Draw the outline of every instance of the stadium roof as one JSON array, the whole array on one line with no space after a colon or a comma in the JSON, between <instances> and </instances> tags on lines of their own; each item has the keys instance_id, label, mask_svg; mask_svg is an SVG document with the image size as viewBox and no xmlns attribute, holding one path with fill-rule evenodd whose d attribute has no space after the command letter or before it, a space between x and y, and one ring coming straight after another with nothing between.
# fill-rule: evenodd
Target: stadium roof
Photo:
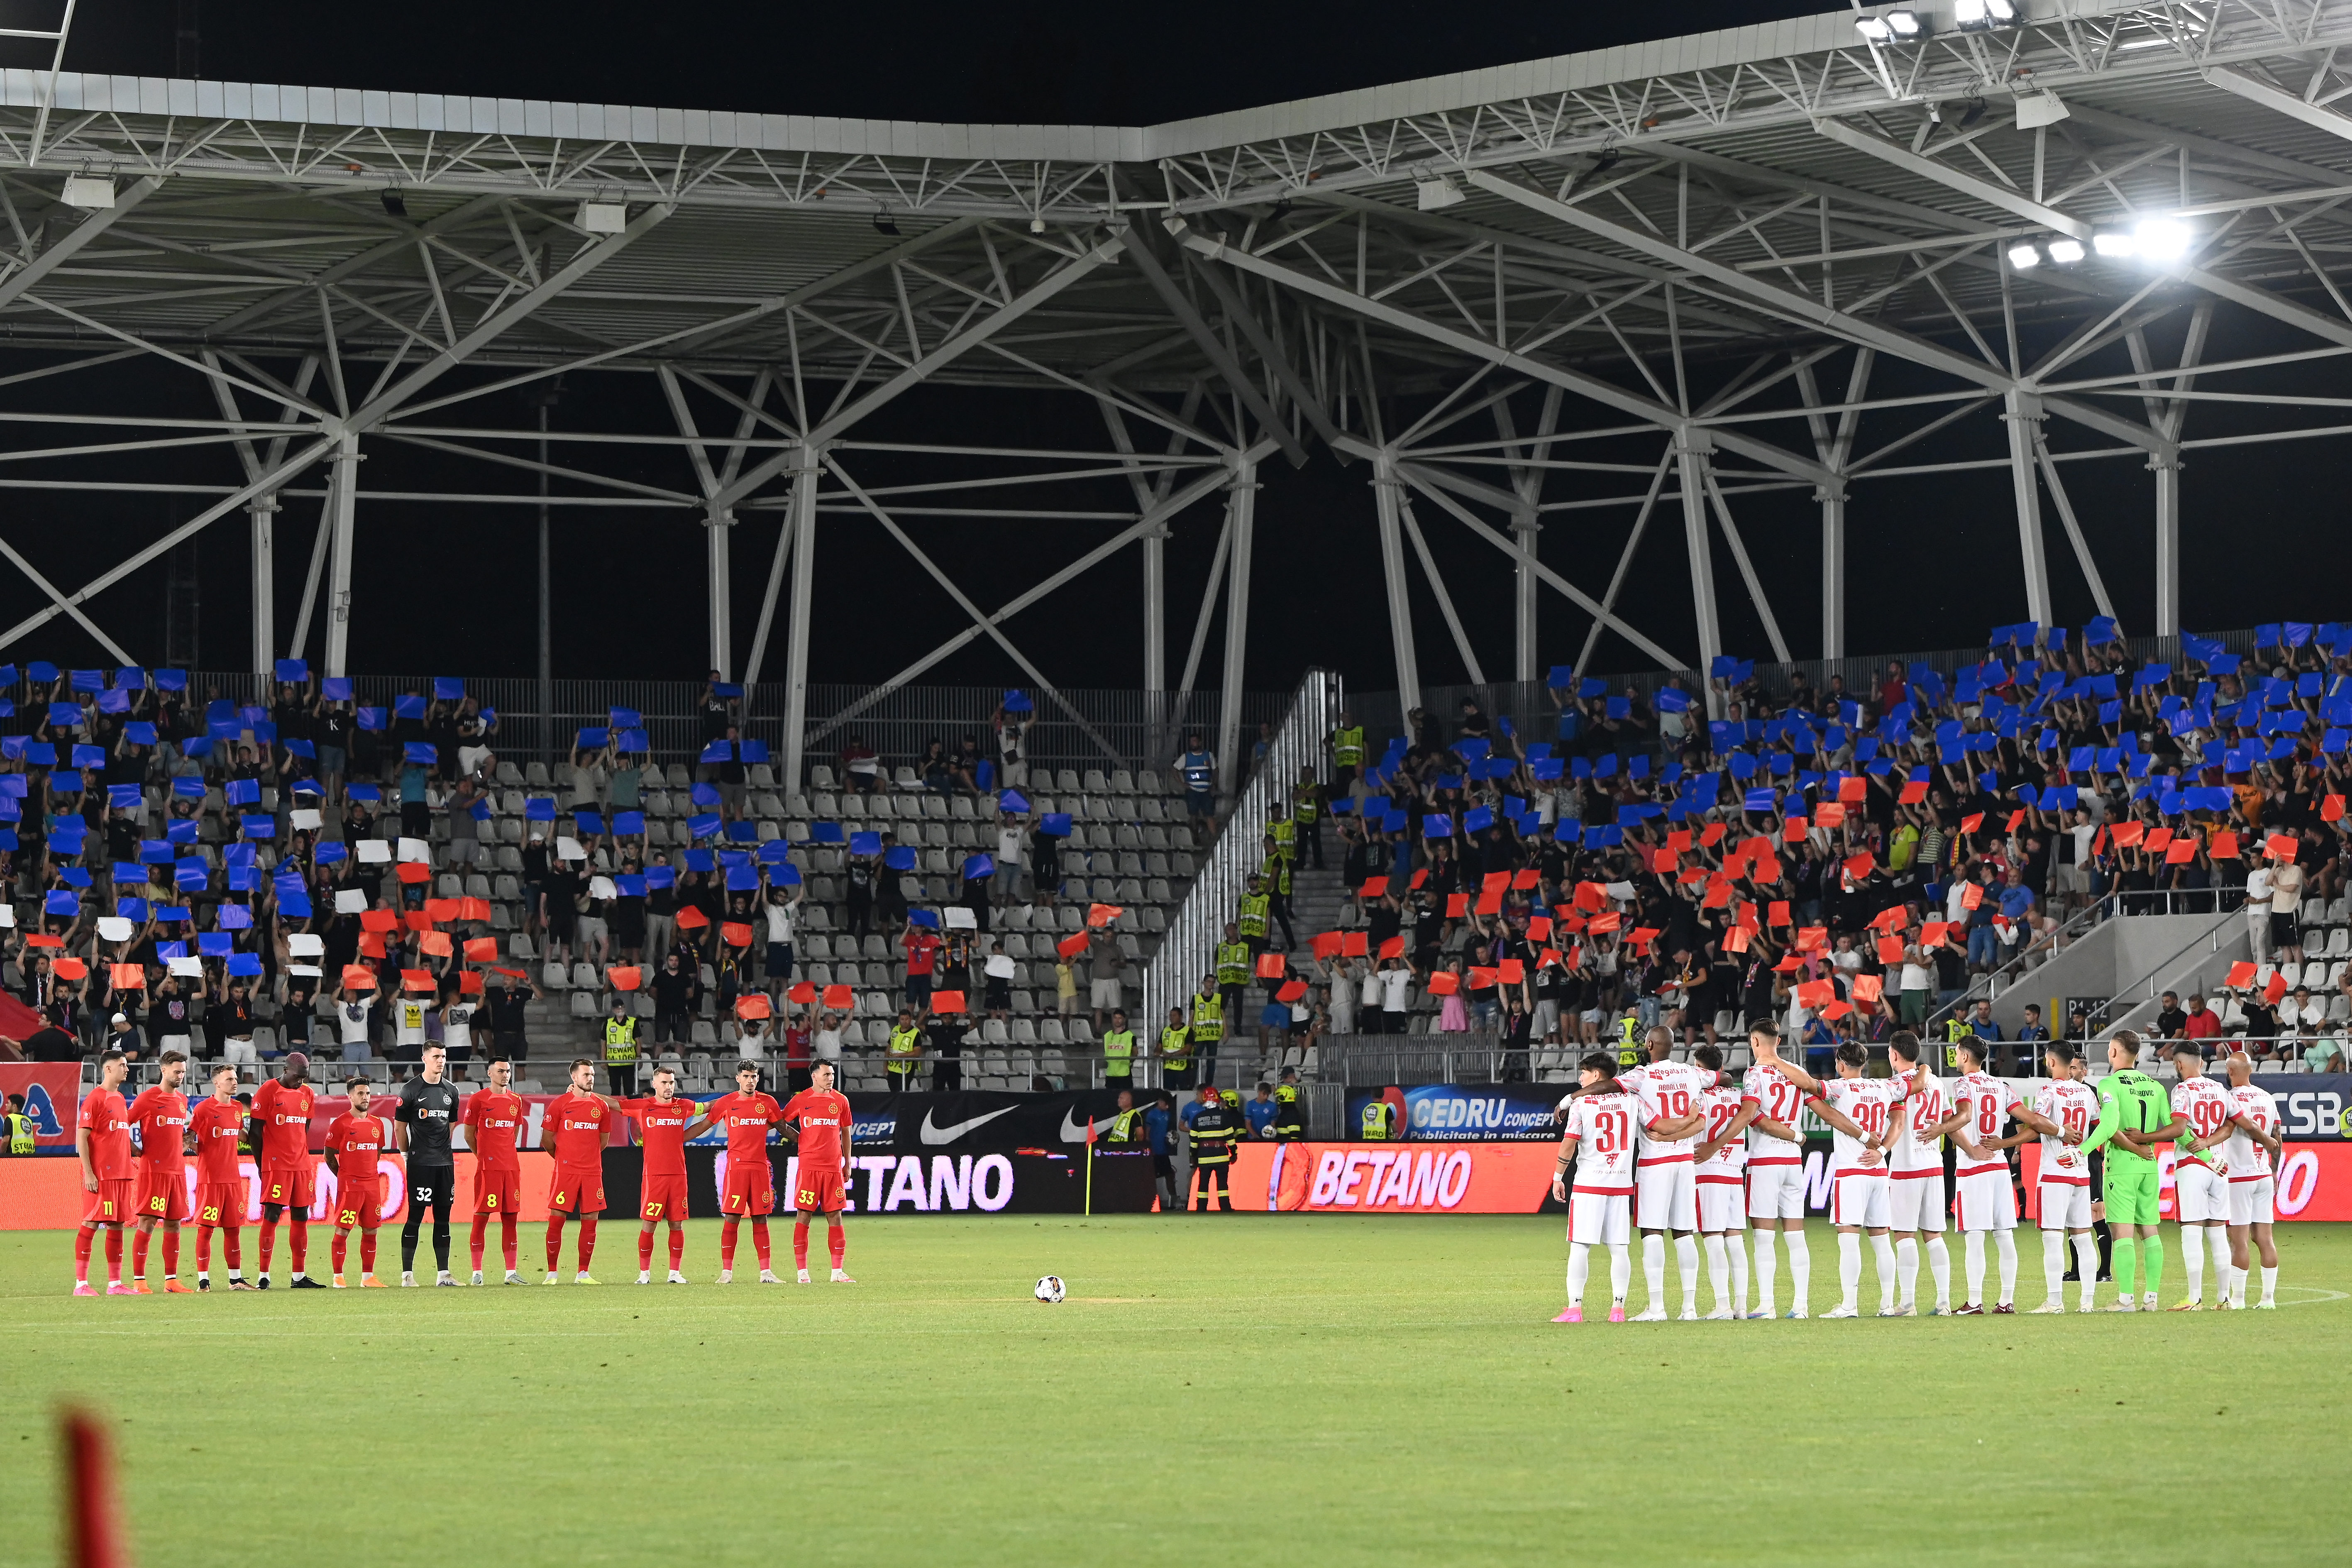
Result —
<instances>
[{"instance_id":1,"label":"stadium roof","mask_svg":"<svg viewBox=\"0 0 2352 1568\"><path fill-rule=\"evenodd\" d=\"M1521 579L1516 671L1534 674L1533 595L1546 584L1669 666L1714 657L1717 532L1786 657L1727 499L1751 488L1806 487L1822 504L1823 653L1841 654L1848 492L1923 435L1970 418L2007 431L2028 613L2050 620L2041 513L2046 491L2101 605L2112 611L2056 465L2113 452L2156 468L2159 634L2178 628L2178 457L2214 307L2257 313L2299 338L2293 350L2201 371L2262 400L2261 371L2288 356L2352 350L2352 312L2319 262L2349 241L2352 0L2024 0L2011 23L1964 30L1951 0L1913 7L1918 36L1874 43L1846 11L1145 127L965 126L21 71L0 79L0 197L16 245L0 285L0 340L45 370L148 353L184 377L194 416L169 439L231 445L241 466L205 513L75 595L57 592L0 640L19 639L226 511L268 502L315 465L382 439L430 444L710 523L712 662L755 673L780 614L801 683L816 511L940 516L859 487L843 464L865 417L922 382L1059 389L1099 404L1113 437L1103 454L1031 455L1030 480L1125 479L1106 544L1014 604L1019 609L1130 542L1150 562L1179 510L1223 496L1222 582L1246 604L1251 466L1319 446L1373 463L1401 686L1417 689L1404 585L1411 543L1475 679L1485 679L1422 540L1415 507L1483 531ZM1700 647L1668 649L1541 559L1535 526L1549 511L1681 504ZM593 370L658 376L675 423L633 439L673 448L676 489L595 477L593 449L537 463L478 399L536 376ZM748 662L727 620L727 525L766 506L787 511ZM1591 469L1570 442L1649 436L1625 497L1547 498L1547 478ZM328 499L329 604L344 603L355 489ZM2153 363L2147 329L2175 315L2189 322L2179 363ZM1873 367L1893 360L1928 380L1873 400ZM1408 430L1384 428L1397 394L1435 402ZM1243 616L1228 616L1226 682L1238 681ZM325 616L328 668L341 667L340 617ZM957 590L982 637L1005 634ZM67 203L68 176L102 183Z\"/></svg>"}]
</instances>

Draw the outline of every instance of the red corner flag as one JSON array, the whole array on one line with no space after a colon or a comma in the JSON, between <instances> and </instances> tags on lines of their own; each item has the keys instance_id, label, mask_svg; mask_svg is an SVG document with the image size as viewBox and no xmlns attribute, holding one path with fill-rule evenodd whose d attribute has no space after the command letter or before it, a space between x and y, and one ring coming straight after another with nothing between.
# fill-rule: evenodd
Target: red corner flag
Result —
<instances>
[{"instance_id":1,"label":"red corner flag","mask_svg":"<svg viewBox=\"0 0 2352 1568\"><path fill-rule=\"evenodd\" d=\"M115 1495L113 1458L102 1424L88 1411L69 1409L62 1415L69 1478L68 1510L73 1568L125 1568L128 1559L123 1547L120 1509Z\"/></svg>"}]
</instances>

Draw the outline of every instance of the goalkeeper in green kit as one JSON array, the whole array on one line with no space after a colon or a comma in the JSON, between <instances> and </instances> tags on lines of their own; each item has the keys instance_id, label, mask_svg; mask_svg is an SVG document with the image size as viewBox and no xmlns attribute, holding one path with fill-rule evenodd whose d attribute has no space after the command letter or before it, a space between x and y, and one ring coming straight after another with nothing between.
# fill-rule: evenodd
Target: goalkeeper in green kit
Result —
<instances>
[{"instance_id":1,"label":"goalkeeper in green kit","mask_svg":"<svg viewBox=\"0 0 2352 1568\"><path fill-rule=\"evenodd\" d=\"M2094 1085L2100 1106L2099 1120L2080 1146L2084 1156L2105 1145L2103 1204L2113 1243L2112 1272L2119 1292L2111 1311L2156 1310L2164 1258L2158 1222L2160 1180L2158 1150L2189 1130L2188 1118L2174 1114L2168 1088L2137 1070L2139 1037L2127 1030L2117 1032L2106 1045L2111 1072ZM2134 1294L2144 1265L2145 1293Z\"/></svg>"}]
</instances>

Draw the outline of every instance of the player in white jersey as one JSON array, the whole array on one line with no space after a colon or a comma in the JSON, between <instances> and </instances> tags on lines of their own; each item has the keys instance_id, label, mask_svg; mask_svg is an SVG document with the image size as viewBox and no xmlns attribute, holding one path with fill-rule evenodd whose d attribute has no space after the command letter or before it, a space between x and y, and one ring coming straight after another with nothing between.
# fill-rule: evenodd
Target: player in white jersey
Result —
<instances>
[{"instance_id":1,"label":"player in white jersey","mask_svg":"<svg viewBox=\"0 0 2352 1568\"><path fill-rule=\"evenodd\" d=\"M1746 1229L1743 1180L1746 1153L1745 1127L1754 1117L1740 1090L1721 1080L1722 1051L1711 1045L1697 1047L1691 1054L1691 1063L1716 1079L1699 1094L1706 1119L1702 1140L1693 1152L1698 1221L1715 1305L1709 1320L1744 1319L1748 1315L1747 1255L1738 1234Z\"/></svg>"},{"instance_id":2,"label":"player in white jersey","mask_svg":"<svg viewBox=\"0 0 2352 1568\"><path fill-rule=\"evenodd\" d=\"M1915 1315L1916 1287L1923 1247L1936 1285L1933 1315L1950 1314L1950 1262L1945 1239L1946 1208L1941 1127L1950 1112L1945 1087L1922 1058L1921 1045L1916 1033L1900 1029L1890 1037L1888 1050L1895 1080L1902 1085L1906 1103L1906 1133L1888 1146L1888 1204L1890 1228L1898 1238L1895 1244L1898 1289L1897 1315Z\"/></svg>"},{"instance_id":3,"label":"player in white jersey","mask_svg":"<svg viewBox=\"0 0 2352 1568\"><path fill-rule=\"evenodd\" d=\"M1789 1318L1801 1320L1808 1315L1810 1258L1804 1227L1806 1210L1804 1160L1801 1120L1806 1090L1783 1069L1777 1057L1780 1032L1771 1019L1751 1023L1748 1037L1755 1062L1742 1082L1742 1104L1755 1112L1746 1128L1748 1216L1752 1226L1759 1305L1751 1316L1768 1320L1775 1315L1775 1235L1785 1232L1793 1298Z\"/></svg>"},{"instance_id":4,"label":"player in white jersey","mask_svg":"<svg viewBox=\"0 0 2352 1568\"><path fill-rule=\"evenodd\" d=\"M1823 1316L1830 1318L1858 1318L1862 1234L1869 1234L1879 1280L1882 1317L1897 1316L1894 1248L1887 1237L1889 1181L1884 1151L1906 1134L1906 1100L1899 1081L1865 1078L1868 1048L1855 1042L1836 1047L1837 1080L1815 1084L1812 1102L1817 1112L1832 1128L1832 1218L1839 1233L1842 1304Z\"/></svg>"},{"instance_id":5,"label":"player in white jersey","mask_svg":"<svg viewBox=\"0 0 2352 1568\"><path fill-rule=\"evenodd\" d=\"M2031 1110L2042 1126L2035 1193L2037 1220L2042 1233L2046 1296L2035 1313L2063 1312L2064 1249L2070 1237L2077 1263L2080 1311L2090 1312L2099 1274L2098 1248L2093 1225L2089 1160L2078 1147L2097 1122L2100 1109L2095 1089L2072 1076L2076 1048L2062 1041L2045 1047L2044 1061L2050 1078L2037 1092Z\"/></svg>"},{"instance_id":6,"label":"player in white jersey","mask_svg":"<svg viewBox=\"0 0 2352 1568\"><path fill-rule=\"evenodd\" d=\"M2014 1088L1985 1069L1985 1047L1973 1035L1954 1043L1962 1075L1948 1086L1954 1110L1940 1126L1956 1151L1954 1178L1956 1219L1964 1239L1967 1295L1959 1315L1982 1315L1986 1235L1992 1234L1998 1247L2000 1286L1994 1313L2013 1314L2018 1262L2013 1233L2017 1221L2016 1198L2004 1152L2022 1142L2033 1131L2050 1127L2026 1110ZM2016 1132L2003 1134L2011 1117L2021 1123Z\"/></svg>"},{"instance_id":7,"label":"player in white jersey","mask_svg":"<svg viewBox=\"0 0 2352 1568\"><path fill-rule=\"evenodd\" d=\"M2186 1117L2195 1142L2180 1144L2174 1172L2176 1215L2188 1283L2188 1297L2172 1310L2201 1310L2206 1257L2209 1251L2214 1267L2217 1300L2227 1299L2231 1267L2228 1231L2228 1183L2217 1162L2200 1152L2219 1139L2233 1113L2229 1089L2220 1079L2207 1076L2202 1050L2193 1042L2182 1041L2171 1049L2179 1080L2170 1091L2170 1107L2176 1117Z\"/></svg>"},{"instance_id":8,"label":"player in white jersey","mask_svg":"<svg viewBox=\"0 0 2352 1568\"><path fill-rule=\"evenodd\" d=\"M1553 1184L1554 1197L1569 1205L1567 1286L1568 1308L1553 1322L1582 1322L1581 1302L1589 1276L1591 1247L1604 1244L1610 1250L1612 1300L1609 1321L1626 1321L1625 1301L1631 1279L1629 1209L1634 1188L1634 1164L1641 1102L1614 1080L1615 1060L1606 1052L1592 1052L1582 1059L1580 1077L1582 1087L1564 1106L1565 1126Z\"/></svg>"},{"instance_id":9,"label":"player in white jersey","mask_svg":"<svg viewBox=\"0 0 2352 1568\"><path fill-rule=\"evenodd\" d=\"M2230 1118L2222 1163L2229 1186L2229 1233L2232 1265L2223 1300L2226 1306L2245 1308L2247 1281L2252 1259L2248 1242L2261 1253L2263 1298L2251 1305L2262 1310L2274 1309L2279 1260L2273 1237L2274 1162L2283 1146L2277 1132L2282 1122L2272 1094L2252 1084L2252 1063L2242 1052L2228 1058Z\"/></svg>"},{"instance_id":10,"label":"player in white jersey","mask_svg":"<svg viewBox=\"0 0 2352 1568\"><path fill-rule=\"evenodd\" d=\"M1647 1065L1618 1074L1621 1084L1640 1097L1642 1111L1636 1173L1636 1224L1643 1237L1643 1269L1648 1294L1646 1308L1633 1321L1665 1321L1664 1233L1674 1232L1685 1321L1696 1320L1699 1251L1695 1237L1697 1217L1693 1152L1705 1120L1697 1097L1714 1076L1670 1059L1674 1035L1663 1026L1651 1029L1645 1037L1651 1059Z\"/></svg>"}]
</instances>

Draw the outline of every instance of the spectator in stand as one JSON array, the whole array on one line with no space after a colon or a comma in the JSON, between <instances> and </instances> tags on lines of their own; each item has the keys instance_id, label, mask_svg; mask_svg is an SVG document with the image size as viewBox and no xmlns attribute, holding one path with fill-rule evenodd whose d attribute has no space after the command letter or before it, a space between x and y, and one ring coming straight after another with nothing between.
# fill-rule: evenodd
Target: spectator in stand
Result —
<instances>
[{"instance_id":1,"label":"spectator in stand","mask_svg":"<svg viewBox=\"0 0 2352 1568\"><path fill-rule=\"evenodd\" d=\"M851 732L840 752L844 780L849 787L862 794L872 795L881 784L881 761L862 733Z\"/></svg>"},{"instance_id":2,"label":"spectator in stand","mask_svg":"<svg viewBox=\"0 0 2352 1568\"><path fill-rule=\"evenodd\" d=\"M933 737L928 743L919 769L919 776L922 785L935 794L945 795L954 788L954 766L944 742Z\"/></svg>"},{"instance_id":3,"label":"spectator in stand","mask_svg":"<svg viewBox=\"0 0 2352 1568\"><path fill-rule=\"evenodd\" d=\"M1033 702L1018 711L1007 709L1001 701L990 722L995 739L996 786L1000 789L1026 789L1030 781L1026 735L1036 719Z\"/></svg>"},{"instance_id":4,"label":"spectator in stand","mask_svg":"<svg viewBox=\"0 0 2352 1568\"><path fill-rule=\"evenodd\" d=\"M1059 838L1045 832L1042 822L1031 829L1027 843L1032 894L1034 903L1041 908L1054 908L1061 889L1062 877Z\"/></svg>"},{"instance_id":5,"label":"spectator in stand","mask_svg":"<svg viewBox=\"0 0 2352 1568\"><path fill-rule=\"evenodd\" d=\"M690 1020L699 1002L701 988L698 968L688 966L680 952L673 948L656 970L650 985L655 1006L655 1043L682 1045L691 1042Z\"/></svg>"},{"instance_id":6,"label":"spectator in stand","mask_svg":"<svg viewBox=\"0 0 2352 1568\"><path fill-rule=\"evenodd\" d=\"M2273 873L2267 862L2256 862L2249 869L2244 885L2244 910L2252 958L2257 964L2270 962L2274 955L2272 889Z\"/></svg>"},{"instance_id":7,"label":"spectator in stand","mask_svg":"<svg viewBox=\"0 0 2352 1568\"><path fill-rule=\"evenodd\" d=\"M932 927L910 923L899 935L899 943L906 954L907 973L905 993L907 1005L918 1017L929 1013L935 970L942 945L941 940Z\"/></svg>"},{"instance_id":8,"label":"spectator in stand","mask_svg":"<svg viewBox=\"0 0 2352 1568\"><path fill-rule=\"evenodd\" d=\"M2192 994L2189 999L2177 1037L2201 1043L2220 1037L2222 1028L2220 1017L2208 1005L2202 994Z\"/></svg>"},{"instance_id":9,"label":"spectator in stand","mask_svg":"<svg viewBox=\"0 0 2352 1568\"><path fill-rule=\"evenodd\" d=\"M1018 901L1018 886L1026 833L1023 815L1010 809L1001 809L994 849L993 898L998 906L1008 907Z\"/></svg>"},{"instance_id":10,"label":"spectator in stand","mask_svg":"<svg viewBox=\"0 0 2352 1568\"><path fill-rule=\"evenodd\" d=\"M1213 819L1216 765L1213 754L1205 748L1201 734L1188 735L1186 748L1171 765L1182 779L1188 817L1192 820Z\"/></svg>"},{"instance_id":11,"label":"spectator in stand","mask_svg":"<svg viewBox=\"0 0 2352 1568\"><path fill-rule=\"evenodd\" d=\"M2180 1008L2177 992L2168 990L2161 993L2159 1011L2151 1028L2152 1037L2159 1040L2174 1040L2189 1037L2186 1031L2188 1015Z\"/></svg>"},{"instance_id":12,"label":"spectator in stand","mask_svg":"<svg viewBox=\"0 0 2352 1568\"><path fill-rule=\"evenodd\" d=\"M1108 925L1096 930L1088 942L1092 980L1090 994L1093 1028L1098 1037L1106 1028L1108 1015L1123 1007L1127 959L1120 944L1120 937Z\"/></svg>"},{"instance_id":13,"label":"spectator in stand","mask_svg":"<svg viewBox=\"0 0 2352 1568\"><path fill-rule=\"evenodd\" d=\"M2299 917L2305 883L2305 872L2294 858L2284 859L2271 873L2271 952L2277 962L2300 963L2304 959Z\"/></svg>"}]
</instances>

